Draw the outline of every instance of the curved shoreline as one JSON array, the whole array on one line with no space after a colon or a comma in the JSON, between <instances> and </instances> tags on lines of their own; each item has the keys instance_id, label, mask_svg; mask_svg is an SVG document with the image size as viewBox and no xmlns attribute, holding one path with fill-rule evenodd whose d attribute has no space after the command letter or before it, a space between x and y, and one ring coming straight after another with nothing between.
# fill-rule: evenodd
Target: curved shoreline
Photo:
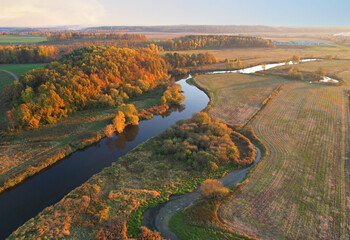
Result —
<instances>
[{"instance_id":1,"label":"curved shoreline","mask_svg":"<svg viewBox=\"0 0 350 240\"><path fill-rule=\"evenodd\" d=\"M189 193L183 195L175 196L170 197L168 201L153 208L146 210L143 215L143 219L141 225L146 227L152 230L156 230L160 232L161 236L167 239L176 240L180 240L175 233L171 231L169 223L174 214L178 211L190 205L200 199L200 190L198 186L195 190ZM254 163L248 167L241 169L236 170L227 174L223 177L217 180L222 181L225 187L233 185L238 183L242 181L246 176L249 170L256 165L259 161L261 157L261 153L260 149L253 145L257 151L257 154Z\"/></svg>"}]
</instances>

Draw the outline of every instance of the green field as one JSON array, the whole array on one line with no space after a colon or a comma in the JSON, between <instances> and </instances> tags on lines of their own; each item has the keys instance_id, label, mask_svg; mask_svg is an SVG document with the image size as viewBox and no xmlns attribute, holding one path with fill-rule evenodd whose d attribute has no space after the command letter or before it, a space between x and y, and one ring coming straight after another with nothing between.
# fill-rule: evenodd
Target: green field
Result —
<instances>
[{"instance_id":1,"label":"green field","mask_svg":"<svg viewBox=\"0 0 350 240\"><path fill-rule=\"evenodd\" d=\"M0 35L0 45L4 45L19 44L24 44L37 43L47 41L47 39L48 38L39 36L23 35Z\"/></svg>"},{"instance_id":2,"label":"green field","mask_svg":"<svg viewBox=\"0 0 350 240\"><path fill-rule=\"evenodd\" d=\"M19 77L25 73L29 71L38 68L43 67L47 64L0 64L0 70L6 70L11 72L15 74Z\"/></svg>"}]
</instances>

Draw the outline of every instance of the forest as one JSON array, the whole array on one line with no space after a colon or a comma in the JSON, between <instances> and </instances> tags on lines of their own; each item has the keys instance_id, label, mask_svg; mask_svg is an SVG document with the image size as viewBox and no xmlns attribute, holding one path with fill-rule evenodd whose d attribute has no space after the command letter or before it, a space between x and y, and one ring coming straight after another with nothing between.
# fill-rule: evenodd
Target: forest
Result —
<instances>
[{"instance_id":1,"label":"forest","mask_svg":"<svg viewBox=\"0 0 350 240\"><path fill-rule=\"evenodd\" d=\"M209 49L232 48L236 48L259 47L271 47L275 45L271 41L256 37L239 36L217 35L188 35L186 36L178 37L173 39L165 40L158 42L157 45L167 51L189 50L198 49Z\"/></svg>"},{"instance_id":2,"label":"forest","mask_svg":"<svg viewBox=\"0 0 350 240\"><path fill-rule=\"evenodd\" d=\"M57 58L59 54L59 48L55 46L51 46L21 45L15 46L11 45L7 46L6 45L2 46L0 44L0 64L4 64L4 63L8 64L29 63L47 63Z\"/></svg>"},{"instance_id":3,"label":"forest","mask_svg":"<svg viewBox=\"0 0 350 240\"><path fill-rule=\"evenodd\" d=\"M6 113L11 127L21 127L27 129L36 128L42 125L54 123L74 112L85 109L101 107L116 107L133 97L153 89L160 85L168 85L167 64L155 51L141 48L137 49L106 47L88 47L78 49L41 69L32 70L24 75L19 82L15 82L4 89L4 97L12 106L12 110ZM171 103L174 95L170 89L165 102ZM168 86L175 92L180 91L175 87Z\"/></svg>"}]
</instances>

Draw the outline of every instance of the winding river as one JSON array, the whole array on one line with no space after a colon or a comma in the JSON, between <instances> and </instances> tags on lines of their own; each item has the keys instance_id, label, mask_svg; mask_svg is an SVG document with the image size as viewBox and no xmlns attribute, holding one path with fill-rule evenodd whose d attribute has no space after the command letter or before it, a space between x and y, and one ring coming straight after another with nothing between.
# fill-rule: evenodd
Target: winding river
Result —
<instances>
[{"instance_id":1,"label":"winding river","mask_svg":"<svg viewBox=\"0 0 350 240\"><path fill-rule=\"evenodd\" d=\"M175 124L177 120L191 117L194 113L199 112L207 106L209 99L207 95L196 87L185 82L190 76L177 82L182 86L184 96L186 97L182 108L175 109L169 116L156 116L151 119L140 122L138 126L127 127L123 134L116 135L115 133L111 139L105 138L93 145L70 155L52 166L14 187L0 194L0 239L4 239L25 222L36 215L46 207L56 203L72 190L79 186L87 180L94 174L99 172L140 144L170 127L171 125ZM231 72L250 73L284 65L285 63L277 63L257 66L235 71L224 71L212 72L209 74L215 74ZM238 175L234 172L240 179L234 180L231 184L239 182L245 176L247 169L243 169ZM317 59L305 59L304 61L314 61ZM150 215L159 213L158 209Z\"/></svg>"}]
</instances>

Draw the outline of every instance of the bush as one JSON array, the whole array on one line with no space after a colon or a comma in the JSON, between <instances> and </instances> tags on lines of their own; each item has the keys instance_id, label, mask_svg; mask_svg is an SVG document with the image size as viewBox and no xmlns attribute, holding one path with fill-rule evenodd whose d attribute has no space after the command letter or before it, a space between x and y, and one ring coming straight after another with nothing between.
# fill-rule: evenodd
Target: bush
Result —
<instances>
[{"instance_id":1,"label":"bush","mask_svg":"<svg viewBox=\"0 0 350 240\"><path fill-rule=\"evenodd\" d=\"M219 198L227 196L229 193L229 189L224 187L222 182L218 180L214 179L206 179L202 184L200 188L202 198L210 199L215 198Z\"/></svg>"},{"instance_id":2,"label":"bush","mask_svg":"<svg viewBox=\"0 0 350 240\"><path fill-rule=\"evenodd\" d=\"M127 233L126 220L124 219L118 218L110 221L105 227L101 228L96 237L97 240L109 240L113 239L124 240L128 240Z\"/></svg>"},{"instance_id":3,"label":"bush","mask_svg":"<svg viewBox=\"0 0 350 240\"><path fill-rule=\"evenodd\" d=\"M138 238L136 239L139 240L163 240L165 239L161 237L159 233L160 232L155 231L152 231L147 228L142 226L140 229L140 233Z\"/></svg>"}]
</instances>

